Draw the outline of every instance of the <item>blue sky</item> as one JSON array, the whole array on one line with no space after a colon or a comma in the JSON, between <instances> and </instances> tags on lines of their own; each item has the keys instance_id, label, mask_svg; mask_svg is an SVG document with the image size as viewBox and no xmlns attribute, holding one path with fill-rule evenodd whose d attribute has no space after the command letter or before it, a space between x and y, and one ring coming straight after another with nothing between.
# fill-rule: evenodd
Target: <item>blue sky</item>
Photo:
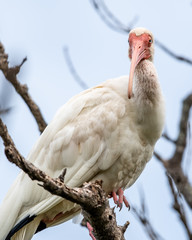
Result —
<instances>
[{"instance_id":1,"label":"blue sky","mask_svg":"<svg viewBox=\"0 0 192 240\"><path fill-rule=\"evenodd\" d=\"M64 58L63 49L66 45L78 73L89 87L93 86L107 79L129 74L130 63L127 55L128 47L127 40L128 36L113 31L106 26L94 11L89 1L34 0L9 0L5 1L0 0L1 9L0 20L0 40L4 45L9 56L9 63L13 65L20 63L25 56L29 58L19 74L19 80L23 83L27 83L30 93L41 109L45 119L49 122L58 108L74 95L83 90L73 79ZM192 14L192 6L189 0L181 1L175 0L165 1L139 0L129 1L121 0L117 1L107 0L106 4L113 13L125 24L130 22L137 15L138 20L135 26L142 26L151 30L156 38L177 53L192 58L192 50L191 46L192 36L191 30ZM172 200L169 195L164 170L156 160L152 159L136 183L130 189L126 191L126 195L133 205L139 205L139 192L142 187L148 206L151 220L158 231L166 239L186 239L183 229L178 223L176 214L172 212L171 207ZM155 56L155 63L166 102L166 129L171 137L176 138L182 99L192 90L191 78L192 74L192 66L179 62L167 55L163 51L156 47ZM19 151L26 157L39 135L35 121L21 99L7 83L7 88L11 91L12 95L8 105L12 107L11 113L3 118L6 123ZM51 228L38 234L34 239L71 239L90 239L88 232L70 221L57 227ZM0 202L20 170L15 166L9 163L3 155L3 146L0 150L0 181L1 187ZM118 224L123 224L128 220L132 223L126 232L127 239L146 239L142 229L136 221L131 213L124 209L118 215ZM155 149L166 158L170 157L174 149L172 145L164 140L160 140ZM186 167L186 160L183 165L189 175L192 169L192 165ZM0 87L4 80L0 73ZM192 215L188 216L192 222Z\"/></svg>"}]
</instances>

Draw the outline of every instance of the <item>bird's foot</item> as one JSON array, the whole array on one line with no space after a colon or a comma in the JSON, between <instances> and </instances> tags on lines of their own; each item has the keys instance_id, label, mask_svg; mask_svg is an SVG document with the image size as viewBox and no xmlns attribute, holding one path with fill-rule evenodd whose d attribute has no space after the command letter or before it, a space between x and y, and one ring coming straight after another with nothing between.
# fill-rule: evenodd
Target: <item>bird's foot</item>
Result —
<instances>
[{"instance_id":1,"label":"bird's foot","mask_svg":"<svg viewBox=\"0 0 192 240\"><path fill-rule=\"evenodd\" d=\"M129 203L124 195L124 190L123 192L122 188L119 188L117 192L117 193L113 191L112 194L112 195L114 202L117 206L117 209L119 206L119 212L122 208L124 202L125 206L129 209L127 210L130 210L130 206ZM117 194L119 196L119 200L117 196Z\"/></svg>"},{"instance_id":2,"label":"bird's foot","mask_svg":"<svg viewBox=\"0 0 192 240\"><path fill-rule=\"evenodd\" d=\"M87 222L87 227L89 231L89 234L92 239L92 240L96 240L96 239L93 234L93 227L89 224L91 223Z\"/></svg>"}]
</instances>

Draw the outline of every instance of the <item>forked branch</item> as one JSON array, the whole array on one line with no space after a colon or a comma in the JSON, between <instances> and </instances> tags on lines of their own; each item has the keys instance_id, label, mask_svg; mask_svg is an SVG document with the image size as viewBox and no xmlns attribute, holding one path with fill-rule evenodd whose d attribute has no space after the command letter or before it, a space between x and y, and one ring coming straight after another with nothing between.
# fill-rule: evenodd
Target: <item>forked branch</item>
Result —
<instances>
[{"instance_id":1,"label":"forked branch","mask_svg":"<svg viewBox=\"0 0 192 240\"><path fill-rule=\"evenodd\" d=\"M187 143L186 138L187 140L188 126L187 128L188 124L189 115L192 104L192 94L189 94L184 100L181 115L179 129L179 133L177 138L175 141L175 151L172 156L169 160L165 160L157 153L154 154L157 159L162 163L168 173L172 178L177 187L179 192L181 192L191 209L192 207L192 187L187 176L185 175L183 170L182 167L182 162L184 158L184 152L186 148Z\"/></svg>"},{"instance_id":2,"label":"forked branch","mask_svg":"<svg viewBox=\"0 0 192 240\"><path fill-rule=\"evenodd\" d=\"M20 65L13 67L9 67L8 59L8 55L6 54L3 46L1 42L0 44L0 69L3 73L5 77L13 86L17 92L22 98L25 102L29 108L34 117L36 121L40 132L42 133L47 125L38 106L37 105L33 100L29 94L27 85L23 85L18 81L17 76L17 75L20 71L22 65L26 62L27 58L24 58Z\"/></svg>"}]
</instances>

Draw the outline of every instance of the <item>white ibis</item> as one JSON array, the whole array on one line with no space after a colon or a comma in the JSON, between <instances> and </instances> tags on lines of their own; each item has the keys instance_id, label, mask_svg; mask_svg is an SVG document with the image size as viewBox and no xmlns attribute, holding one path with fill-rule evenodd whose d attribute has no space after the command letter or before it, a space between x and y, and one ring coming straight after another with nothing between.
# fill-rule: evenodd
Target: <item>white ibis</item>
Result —
<instances>
[{"instance_id":1,"label":"white ibis","mask_svg":"<svg viewBox=\"0 0 192 240\"><path fill-rule=\"evenodd\" d=\"M136 28L130 32L129 39L129 57L131 60L130 77L126 76L109 80L95 87L89 89L72 98L59 110L53 120L47 127L36 143L28 157L29 160L52 177L58 177L64 168L68 168L65 178L66 185L73 187L79 187L85 182L92 181L96 179L103 179L103 187L105 191L113 196L116 201L117 196L116 193L120 195L120 205L122 201L123 190L134 183L143 170L147 162L151 159L156 141L161 137L164 121L164 102L153 61L154 45L154 40L151 32L143 28ZM0 240L11 239L29 240L38 231L48 227L62 223L70 219L80 212L80 207L71 202L56 196L52 195L39 186L24 173L20 173L13 185L6 196L0 208Z\"/></svg>"}]
</instances>

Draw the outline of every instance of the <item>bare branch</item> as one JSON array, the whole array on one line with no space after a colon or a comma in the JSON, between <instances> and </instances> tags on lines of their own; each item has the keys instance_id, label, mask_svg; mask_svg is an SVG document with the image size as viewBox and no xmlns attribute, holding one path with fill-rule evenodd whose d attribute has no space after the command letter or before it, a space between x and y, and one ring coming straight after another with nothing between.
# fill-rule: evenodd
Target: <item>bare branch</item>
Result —
<instances>
[{"instance_id":1,"label":"bare branch","mask_svg":"<svg viewBox=\"0 0 192 240\"><path fill-rule=\"evenodd\" d=\"M182 169L181 162L182 164L183 155L186 147L186 143L188 126L188 121L190 109L192 105L192 94L189 94L183 102L183 106L181 115L179 131L178 137L176 141L176 149L174 153L172 158L168 161L167 160L166 168L168 172L173 179L179 191L182 193L190 207L192 208L192 187L187 177L184 173Z\"/></svg>"},{"instance_id":2,"label":"bare branch","mask_svg":"<svg viewBox=\"0 0 192 240\"><path fill-rule=\"evenodd\" d=\"M154 155L156 158L156 159L160 161L161 163L166 164L166 161L162 158L160 154L158 154L155 150Z\"/></svg>"},{"instance_id":3,"label":"bare branch","mask_svg":"<svg viewBox=\"0 0 192 240\"><path fill-rule=\"evenodd\" d=\"M104 2L105 1L99 0L90 0L90 1L92 5L96 11L97 13L103 21L107 26L115 31L122 33L129 33L134 25L138 19L137 15L129 24L130 25L126 25L121 22L109 9Z\"/></svg>"},{"instance_id":4,"label":"bare branch","mask_svg":"<svg viewBox=\"0 0 192 240\"><path fill-rule=\"evenodd\" d=\"M10 113L11 107L6 108L2 109L0 107L0 115L7 114L9 111Z\"/></svg>"},{"instance_id":5,"label":"bare branch","mask_svg":"<svg viewBox=\"0 0 192 240\"><path fill-rule=\"evenodd\" d=\"M192 232L190 230L189 224L188 224L184 208L181 200L182 200L180 196L176 191L174 187L173 181L169 174L167 174L167 176L169 184L174 200L173 207L177 212L180 218L182 223L183 223L184 229L185 229L190 240L192 239Z\"/></svg>"},{"instance_id":6,"label":"bare branch","mask_svg":"<svg viewBox=\"0 0 192 240\"><path fill-rule=\"evenodd\" d=\"M20 168L26 173L27 173L32 180L36 180L43 183L41 186L48 191L53 194L57 195L75 203L81 205L85 219L90 222L95 231L96 238L99 240L110 239L119 240L125 240L124 233L128 225L128 224L123 227L118 227L117 225L114 211L110 208L108 199L105 193L101 187L101 182L97 181L94 183L86 183L80 188L68 188L63 182L65 173L65 169L62 173L58 178L54 179L49 176L44 172L37 168L32 163L25 160L23 156L19 153L14 144L13 141L8 133L6 126L5 126L0 118L0 136L2 137L5 147L5 153L9 161L15 164Z\"/></svg>"},{"instance_id":7,"label":"bare branch","mask_svg":"<svg viewBox=\"0 0 192 240\"><path fill-rule=\"evenodd\" d=\"M128 34L137 20L138 18L139 17L135 17L129 25L126 25L120 22L116 17L109 9L104 3L104 1L100 0L90 0L90 1L96 12L107 26L113 30L120 33L124 34ZM185 62L191 65L192 65L192 59L186 58L188 57L181 56L175 53L163 44L158 40L155 41L155 42L157 46L161 49L167 54L177 60Z\"/></svg>"},{"instance_id":8,"label":"bare branch","mask_svg":"<svg viewBox=\"0 0 192 240\"><path fill-rule=\"evenodd\" d=\"M78 84L79 85L83 88L81 89L87 89L88 87L86 83L81 79L76 70L74 66L70 57L68 48L66 46L64 49L64 56L69 69L74 79Z\"/></svg>"},{"instance_id":9,"label":"bare branch","mask_svg":"<svg viewBox=\"0 0 192 240\"><path fill-rule=\"evenodd\" d=\"M190 109L192 105L192 94L190 94L190 96L189 94L185 100L184 98L183 105L181 116L179 129L179 133L178 137L176 141L176 149L173 157L171 161L173 162L171 163L181 163L183 156L184 151L186 146L187 133L188 127L188 121Z\"/></svg>"},{"instance_id":10,"label":"bare branch","mask_svg":"<svg viewBox=\"0 0 192 240\"><path fill-rule=\"evenodd\" d=\"M189 114L192 104L192 94L190 94L184 99L180 122L178 138L175 142L176 149L172 157L167 161L164 160L160 155L155 152L154 154L156 158L162 162L169 175L171 176L175 183L180 193L182 193L186 201L190 207L191 209L192 207L192 187L189 181L182 168L182 163L184 152L186 147L186 143L188 127L188 122Z\"/></svg>"},{"instance_id":11,"label":"bare branch","mask_svg":"<svg viewBox=\"0 0 192 240\"><path fill-rule=\"evenodd\" d=\"M162 137L163 137L170 142L173 142L171 143L176 144L176 140L174 140L171 138L169 136L165 131L162 135Z\"/></svg>"},{"instance_id":12,"label":"bare branch","mask_svg":"<svg viewBox=\"0 0 192 240\"><path fill-rule=\"evenodd\" d=\"M192 65L192 59L187 58L183 56L177 54L172 51L163 44L158 40L155 40L156 45L159 47L166 53L172 57L180 61L183 61L191 65Z\"/></svg>"},{"instance_id":13,"label":"bare branch","mask_svg":"<svg viewBox=\"0 0 192 240\"><path fill-rule=\"evenodd\" d=\"M132 206L131 208L134 214L141 223L141 224L144 228L146 231L146 232L151 240L162 240L163 238L157 233L156 232L153 227L151 223L150 222L149 217L147 213L147 207L145 201L144 195L142 194L140 198L141 200L141 209L138 210L137 207Z\"/></svg>"},{"instance_id":14,"label":"bare branch","mask_svg":"<svg viewBox=\"0 0 192 240\"><path fill-rule=\"evenodd\" d=\"M3 73L5 77L13 86L18 93L23 99L29 108L35 119L38 125L40 133L41 131L41 134L47 125L43 117L39 108L35 102L32 99L28 92L28 88L27 85L21 85L17 79L17 74L19 73L20 69L27 59L28 58L24 58L20 65L13 67L9 67L8 64L8 55L6 54L3 46L1 42L0 44L0 69Z\"/></svg>"}]
</instances>

